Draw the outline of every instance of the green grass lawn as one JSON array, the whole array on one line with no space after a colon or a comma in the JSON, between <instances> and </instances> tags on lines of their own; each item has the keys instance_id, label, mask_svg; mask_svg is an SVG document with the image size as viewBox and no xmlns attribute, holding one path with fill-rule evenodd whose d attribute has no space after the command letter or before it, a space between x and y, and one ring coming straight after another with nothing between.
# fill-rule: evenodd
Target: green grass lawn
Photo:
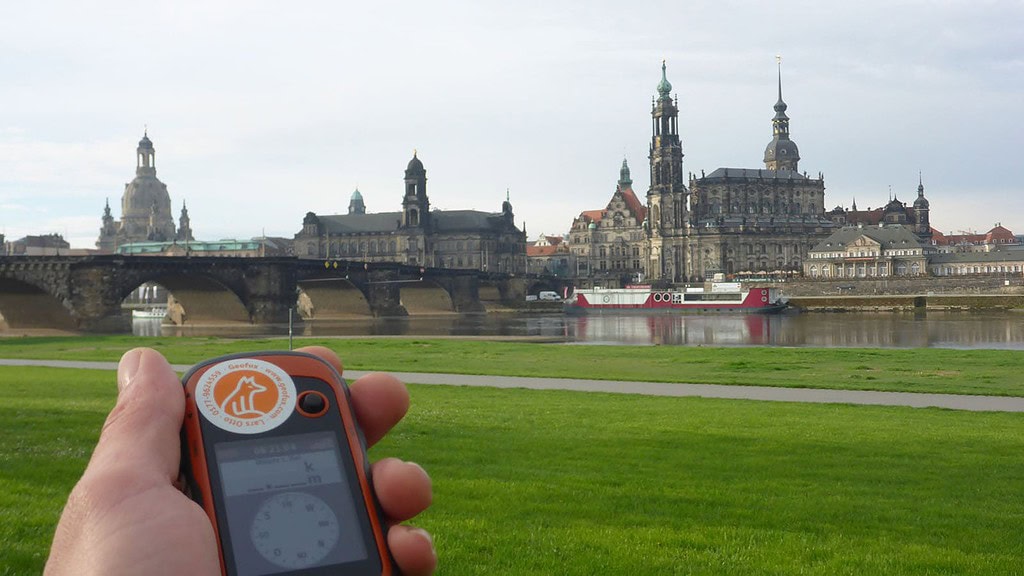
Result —
<instances>
[{"instance_id":1,"label":"green grass lawn","mask_svg":"<svg viewBox=\"0 0 1024 576\"><path fill-rule=\"evenodd\" d=\"M707 574L712 575L1020 574L1024 567L1024 415L958 412L942 410L630 396L567 392L412 386L413 407L409 416L371 456L393 455L420 461L434 477L435 504L419 523L433 532L441 559L441 575ZM64 499L83 468L114 397L113 372L2 367L0 375L0 542L0 574L39 573Z\"/></svg>"},{"instance_id":2,"label":"green grass lawn","mask_svg":"<svg viewBox=\"0 0 1024 576\"><path fill-rule=\"evenodd\" d=\"M828 349L753 347L742 348L586 346L469 340L404 338L332 339L297 339L297 345L323 344L339 352L349 369L601 379L895 391L1024 396L1024 351L909 349ZM231 352L287 348L287 339L232 340L213 338L147 338L128 336L80 336L44 338L0 338L0 358L31 358L77 360L117 360L125 350L141 344L159 349L174 363L190 364L210 357Z\"/></svg>"}]
</instances>

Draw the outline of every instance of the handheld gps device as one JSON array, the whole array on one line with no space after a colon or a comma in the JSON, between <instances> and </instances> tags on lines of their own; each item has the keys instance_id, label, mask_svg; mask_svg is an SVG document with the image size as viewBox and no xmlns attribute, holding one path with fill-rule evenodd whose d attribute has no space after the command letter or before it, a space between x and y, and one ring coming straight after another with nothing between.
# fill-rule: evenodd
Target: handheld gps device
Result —
<instances>
[{"instance_id":1,"label":"handheld gps device","mask_svg":"<svg viewBox=\"0 0 1024 576\"><path fill-rule=\"evenodd\" d=\"M186 411L182 434L182 467L189 496L204 508L216 533L223 575L239 576L343 574L357 576L383 576L397 573L386 546L386 527L371 487L365 442L350 408L346 383L332 366L316 356L295 352L260 352L220 357L197 364L183 378L186 394Z\"/></svg>"}]
</instances>

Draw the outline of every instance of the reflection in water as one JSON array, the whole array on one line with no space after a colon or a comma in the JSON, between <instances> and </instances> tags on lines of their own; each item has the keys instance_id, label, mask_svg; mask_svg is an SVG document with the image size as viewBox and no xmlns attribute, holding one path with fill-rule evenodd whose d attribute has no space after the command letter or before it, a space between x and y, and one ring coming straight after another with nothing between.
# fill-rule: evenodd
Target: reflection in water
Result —
<instances>
[{"instance_id":1,"label":"reflection in water","mask_svg":"<svg viewBox=\"0 0 1024 576\"><path fill-rule=\"evenodd\" d=\"M1024 315L1009 313L932 312L925 314L872 313L818 313L771 315L721 315L593 316L569 317L559 314L537 315L504 314L387 318L360 317L349 320L309 322L295 326L295 336L371 336L375 335L533 337L571 343L623 345L681 345L904 348L936 347L941 348L983 348L1024 350ZM248 337L288 334L286 325L256 326L238 324L219 326L185 326L161 325L159 321L138 319L133 322L133 333L142 336L215 336Z\"/></svg>"}]
</instances>

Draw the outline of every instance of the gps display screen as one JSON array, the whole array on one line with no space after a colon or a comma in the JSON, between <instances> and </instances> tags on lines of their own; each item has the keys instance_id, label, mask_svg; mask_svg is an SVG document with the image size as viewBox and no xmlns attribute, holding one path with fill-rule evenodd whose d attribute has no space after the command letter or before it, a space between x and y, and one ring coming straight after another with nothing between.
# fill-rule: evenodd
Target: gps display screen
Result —
<instances>
[{"instance_id":1,"label":"gps display screen","mask_svg":"<svg viewBox=\"0 0 1024 576\"><path fill-rule=\"evenodd\" d=\"M365 560L368 554L348 482L342 468L341 456L336 436L328 431L252 440L221 442L214 445L215 457L220 473L228 529L234 551L234 560L239 576L263 576L298 570Z\"/></svg>"}]
</instances>

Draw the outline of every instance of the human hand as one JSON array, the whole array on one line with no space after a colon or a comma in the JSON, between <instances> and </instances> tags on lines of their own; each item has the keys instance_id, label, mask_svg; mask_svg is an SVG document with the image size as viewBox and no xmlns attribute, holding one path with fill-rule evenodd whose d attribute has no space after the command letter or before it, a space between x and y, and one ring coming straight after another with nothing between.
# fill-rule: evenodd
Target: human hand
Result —
<instances>
[{"instance_id":1,"label":"human hand","mask_svg":"<svg viewBox=\"0 0 1024 576\"><path fill-rule=\"evenodd\" d=\"M103 427L102 433L84 474L71 493L56 530L45 572L48 576L125 574L211 576L221 573L214 532L204 511L181 492L177 485L180 462L180 434L185 406L183 386L163 356L153 350L141 348L124 353L118 368L118 399ZM405 415L410 402L404 384L388 374L370 374L350 384L352 405L369 447L378 441ZM374 488L389 523L406 521L426 509L431 500L431 482L425 471L416 465L388 457L372 465ZM415 576L432 574L437 561L429 533L411 526L393 525L388 534L388 545L403 575ZM342 373L341 360L328 348L312 347L302 350L320 356Z\"/></svg>"}]
</instances>

